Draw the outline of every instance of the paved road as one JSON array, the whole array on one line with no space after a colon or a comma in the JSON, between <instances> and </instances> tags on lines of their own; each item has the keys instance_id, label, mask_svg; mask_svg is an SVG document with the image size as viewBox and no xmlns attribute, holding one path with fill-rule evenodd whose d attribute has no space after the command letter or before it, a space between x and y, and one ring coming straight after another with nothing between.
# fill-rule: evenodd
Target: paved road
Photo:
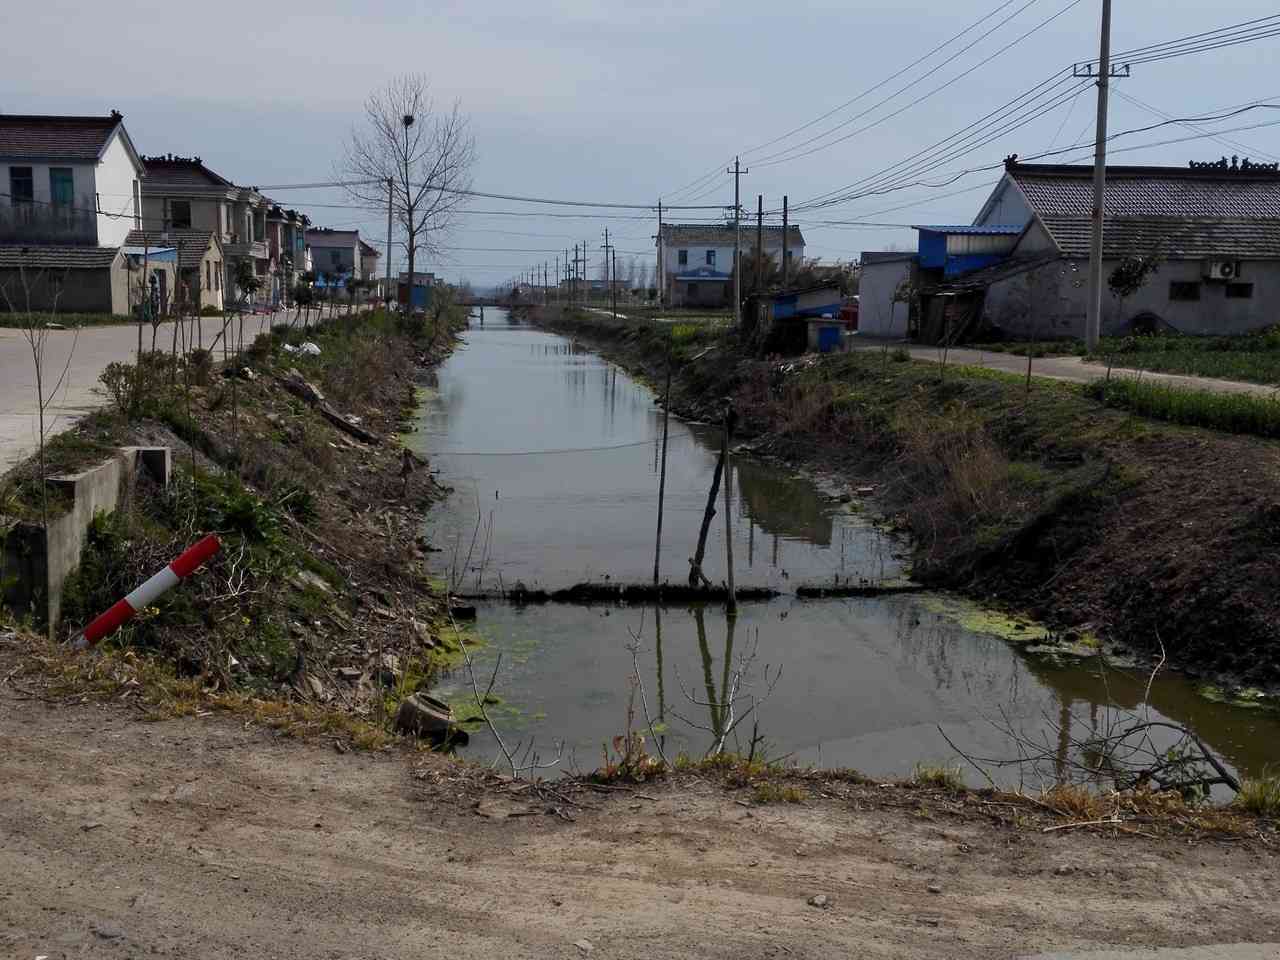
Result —
<instances>
[{"instance_id":1,"label":"paved road","mask_svg":"<svg viewBox=\"0 0 1280 960\"><path fill-rule=\"evenodd\" d=\"M1113 367L1111 376L1136 378L1181 387L1223 393L1242 393L1270 396L1277 394L1278 387L1237 381L1159 373L1129 368ZM1071 356L1033 359L1032 376L1081 383L1087 383L1105 375L1105 365L1085 362L1081 357ZM947 353L947 362L982 367L1025 375L1027 362L1025 357L968 348L952 348ZM940 347L909 345L908 349L914 359L938 363L941 357ZM857 337L852 340L853 349L878 350L899 346L899 342Z\"/></svg>"},{"instance_id":2,"label":"paved road","mask_svg":"<svg viewBox=\"0 0 1280 960\"><path fill-rule=\"evenodd\" d=\"M78 331L46 331L44 369L45 388L61 383L46 405L46 433L50 436L70 428L80 416L106 403L98 377L110 362L133 362L137 348L137 327L133 325L88 327ZM20 329L0 329L0 475L33 453L38 446L39 424L35 385L35 371L30 346ZM275 322L284 322L284 313L272 315L245 316L245 342ZM201 318L201 341L206 347L213 343L224 325L221 318ZM172 345L173 324L162 324L156 338L157 348L169 349ZM144 329L144 346L150 348L150 327Z\"/></svg>"}]
</instances>

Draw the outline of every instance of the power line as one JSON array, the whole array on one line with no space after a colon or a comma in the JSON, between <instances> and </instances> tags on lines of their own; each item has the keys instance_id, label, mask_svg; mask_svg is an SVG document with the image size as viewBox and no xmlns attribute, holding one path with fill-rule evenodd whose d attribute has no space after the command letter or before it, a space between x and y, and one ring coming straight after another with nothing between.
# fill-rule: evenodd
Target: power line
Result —
<instances>
[{"instance_id":1,"label":"power line","mask_svg":"<svg viewBox=\"0 0 1280 960\"><path fill-rule=\"evenodd\" d=\"M760 166L774 165L800 159L844 142L900 115L913 107L955 84L1056 20L1080 4L1084 0L1071 0L1068 4L1055 13L977 63L892 112L840 137L788 156L784 155L848 125L855 117L820 135L781 153L755 161ZM896 97L897 93L857 117L863 116Z\"/></svg>"}]
</instances>

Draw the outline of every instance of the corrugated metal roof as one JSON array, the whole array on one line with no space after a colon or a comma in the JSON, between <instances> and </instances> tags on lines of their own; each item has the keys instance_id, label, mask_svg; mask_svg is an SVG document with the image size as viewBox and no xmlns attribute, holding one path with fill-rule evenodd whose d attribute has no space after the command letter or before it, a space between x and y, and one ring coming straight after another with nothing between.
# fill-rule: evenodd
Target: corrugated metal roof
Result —
<instances>
[{"instance_id":1,"label":"corrugated metal roof","mask_svg":"<svg viewBox=\"0 0 1280 960\"><path fill-rule=\"evenodd\" d=\"M0 114L0 156L15 159L51 159L96 161L115 129L122 121L121 115L114 112L107 117L69 116L9 115Z\"/></svg>"},{"instance_id":2,"label":"corrugated metal roof","mask_svg":"<svg viewBox=\"0 0 1280 960\"><path fill-rule=\"evenodd\" d=\"M34 270L59 269L99 269L111 267L119 251L115 247L29 246L0 246L0 267L7 268L23 267Z\"/></svg>"},{"instance_id":3,"label":"corrugated metal roof","mask_svg":"<svg viewBox=\"0 0 1280 960\"><path fill-rule=\"evenodd\" d=\"M918 225L911 228L917 230L943 234L962 235L1011 235L1015 236L1021 233L1025 227L1021 225L989 225L985 226L967 225Z\"/></svg>"}]
</instances>

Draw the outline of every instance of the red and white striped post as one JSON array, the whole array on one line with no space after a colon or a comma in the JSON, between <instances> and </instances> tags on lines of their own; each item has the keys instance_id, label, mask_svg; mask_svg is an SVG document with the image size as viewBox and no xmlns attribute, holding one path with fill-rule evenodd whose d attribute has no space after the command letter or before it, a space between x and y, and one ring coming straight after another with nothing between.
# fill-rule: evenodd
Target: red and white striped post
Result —
<instances>
[{"instance_id":1,"label":"red and white striped post","mask_svg":"<svg viewBox=\"0 0 1280 960\"><path fill-rule=\"evenodd\" d=\"M220 542L216 535L210 534L185 550L168 565L92 621L73 643L74 649L84 649L112 633L152 602L191 574L220 549Z\"/></svg>"}]
</instances>

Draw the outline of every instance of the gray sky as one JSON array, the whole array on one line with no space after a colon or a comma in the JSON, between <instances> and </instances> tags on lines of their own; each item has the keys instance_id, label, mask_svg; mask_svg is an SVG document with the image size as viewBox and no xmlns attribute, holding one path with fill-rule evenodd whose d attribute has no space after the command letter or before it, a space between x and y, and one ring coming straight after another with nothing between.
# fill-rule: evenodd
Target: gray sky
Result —
<instances>
[{"instance_id":1,"label":"gray sky","mask_svg":"<svg viewBox=\"0 0 1280 960\"><path fill-rule=\"evenodd\" d=\"M885 169L967 125L1073 62L1096 56L1100 0L1081 0L1050 24L919 104L840 143L827 143L887 116L967 70L1067 6L1071 0L1016 0L936 56L812 127L756 150L884 80L1001 5L1002 0L958 0L946 5L913 0L875 6L830 2L708 4L559 0L542 3L337 3L313 0L293 16L272 5L226 0L217 9L176 0L86 4L81 0L44 0L8 14L0 38L0 110L16 113L122 113L142 153L198 154L216 171L242 184L296 183L328 178L368 92L404 69L427 72L441 101L459 99L471 118L479 156L473 179L478 190L566 199L649 203L743 156L742 204L753 213L758 192L772 211L786 192L794 205ZM585 239L598 257L604 226L618 235L619 263L651 250L655 221L492 215L479 211L546 212L549 207L476 199L448 239L455 249L446 262L427 264L447 277L488 286ZM860 220L894 224L969 222L998 173L967 176L944 188L913 187L796 215L812 255L841 260L893 244L915 247L909 228L821 225L816 220ZM1118 89L1172 115L1185 116L1265 98L1280 102L1276 38L1138 67ZM1118 52L1277 13L1264 0L1225 0L1215 3L1117 2L1113 45ZM1091 88L1022 128L924 175L934 184L964 169L1092 138L1094 93ZM319 225L360 226L377 241L385 234L385 217L319 205L351 202L332 191L272 191L273 198L308 211ZM1210 139L1116 154L1113 163L1182 163L1238 152ZM1226 134L1258 158L1280 154L1280 125ZM673 202L732 203L732 178L717 174ZM1112 101L1111 132L1157 123L1160 118L1118 97ZM1112 149L1191 135L1184 127L1169 127L1113 142ZM1217 125L1223 129L1280 121L1280 111L1256 110ZM1087 147L1060 158L1087 160ZM1027 4L1010 22L978 38Z\"/></svg>"}]
</instances>

